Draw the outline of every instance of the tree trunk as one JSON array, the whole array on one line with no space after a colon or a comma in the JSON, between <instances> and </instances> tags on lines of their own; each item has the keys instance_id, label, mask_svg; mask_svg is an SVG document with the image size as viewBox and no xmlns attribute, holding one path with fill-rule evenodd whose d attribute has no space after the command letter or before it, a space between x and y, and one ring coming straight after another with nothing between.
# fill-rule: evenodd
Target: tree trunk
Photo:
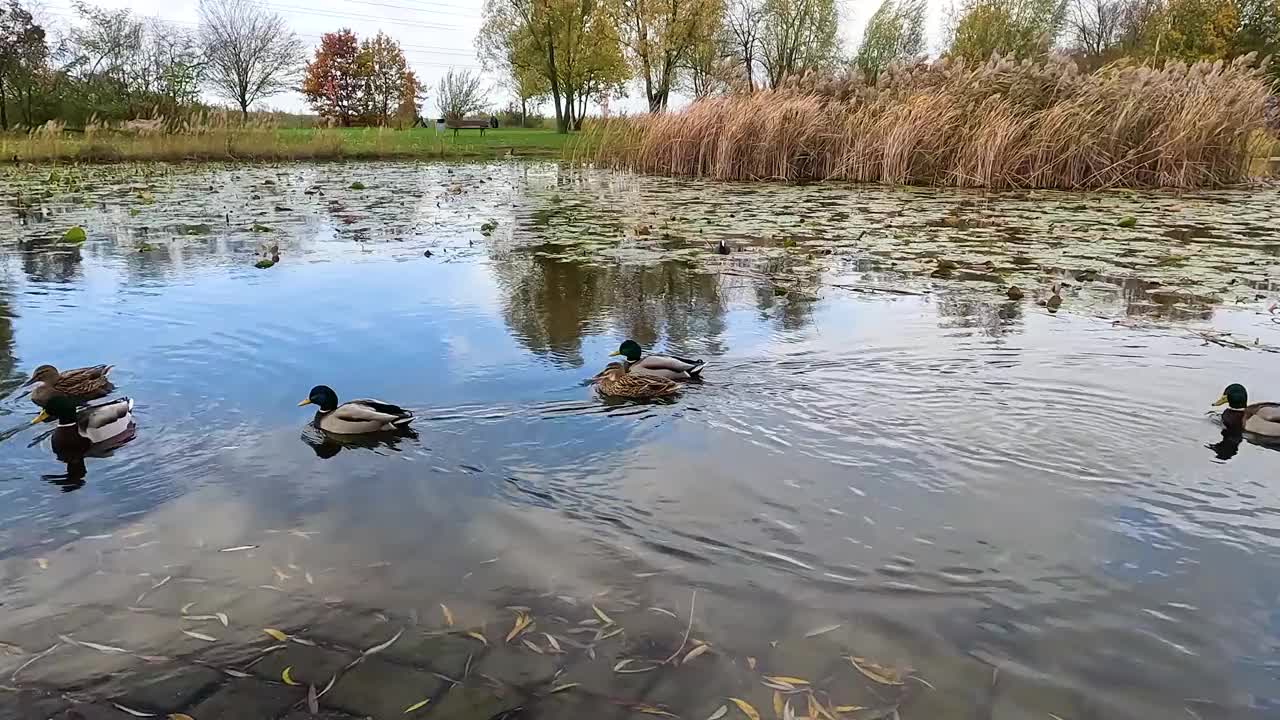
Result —
<instances>
[{"instance_id":1,"label":"tree trunk","mask_svg":"<svg viewBox=\"0 0 1280 720\"><path fill-rule=\"evenodd\" d=\"M576 111L575 99L571 93L566 92L565 99L565 120L566 132L574 128L574 122Z\"/></svg>"},{"instance_id":2,"label":"tree trunk","mask_svg":"<svg viewBox=\"0 0 1280 720\"><path fill-rule=\"evenodd\" d=\"M527 125L527 99L521 96L520 102L521 106L520 123L520 128L525 128Z\"/></svg>"},{"instance_id":3,"label":"tree trunk","mask_svg":"<svg viewBox=\"0 0 1280 720\"><path fill-rule=\"evenodd\" d=\"M247 110L248 104L246 101L241 101L240 105L242 112L242 124L247 124L248 118L248 114Z\"/></svg>"},{"instance_id":4,"label":"tree trunk","mask_svg":"<svg viewBox=\"0 0 1280 720\"><path fill-rule=\"evenodd\" d=\"M588 99L586 93L584 92L579 99L578 109L574 119L573 128L576 131L580 131L584 120Z\"/></svg>"},{"instance_id":5,"label":"tree trunk","mask_svg":"<svg viewBox=\"0 0 1280 720\"><path fill-rule=\"evenodd\" d=\"M6 106L6 94L5 90L4 79L2 75L0 75L0 130L8 130L8 122Z\"/></svg>"},{"instance_id":6,"label":"tree trunk","mask_svg":"<svg viewBox=\"0 0 1280 720\"><path fill-rule=\"evenodd\" d=\"M560 85L555 60L554 44L548 43L547 49L548 75L550 81L556 117L556 131L560 134L567 134L569 129L565 114L562 110Z\"/></svg>"}]
</instances>

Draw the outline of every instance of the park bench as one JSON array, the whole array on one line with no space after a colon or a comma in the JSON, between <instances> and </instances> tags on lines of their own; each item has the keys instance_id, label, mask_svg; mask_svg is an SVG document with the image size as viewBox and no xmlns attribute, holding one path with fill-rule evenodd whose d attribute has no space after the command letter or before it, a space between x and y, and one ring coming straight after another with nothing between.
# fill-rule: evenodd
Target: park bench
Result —
<instances>
[{"instance_id":1,"label":"park bench","mask_svg":"<svg viewBox=\"0 0 1280 720\"><path fill-rule=\"evenodd\" d=\"M464 119L460 120L447 120L446 127L453 130L455 138L459 130L468 129L479 129L482 137L485 131L490 128L490 121L487 119L477 119L473 120Z\"/></svg>"}]
</instances>

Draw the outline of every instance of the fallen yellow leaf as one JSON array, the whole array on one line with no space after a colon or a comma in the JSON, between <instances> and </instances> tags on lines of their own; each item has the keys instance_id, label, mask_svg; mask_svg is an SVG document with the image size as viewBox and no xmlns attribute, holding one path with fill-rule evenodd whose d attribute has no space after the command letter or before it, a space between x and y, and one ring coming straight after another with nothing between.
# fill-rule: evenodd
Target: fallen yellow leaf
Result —
<instances>
[{"instance_id":1,"label":"fallen yellow leaf","mask_svg":"<svg viewBox=\"0 0 1280 720\"><path fill-rule=\"evenodd\" d=\"M408 714L423 707L432 701L428 698L420 701L406 708L403 712L403 714Z\"/></svg>"},{"instance_id":2,"label":"fallen yellow leaf","mask_svg":"<svg viewBox=\"0 0 1280 720\"><path fill-rule=\"evenodd\" d=\"M798 686L809 685L810 683L805 679L787 676L767 676L766 674L765 679L772 681L776 683Z\"/></svg>"},{"instance_id":3,"label":"fallen yellow leaf","mask_svg":"<svg viewBox=\"0 0 1280 720\"><path fill-rule=\"evenodd\" d=\"M662 717L677 718L678 716L664 709L649 705L643 704L638 704L631 707L633 711L645 714L653 715Z\"/></svg>"},{"instance_id":4,"label":"fallen yellow leaf","mask_svg":"<svg viewBox=\"0 0 1280 720\"><path fill-rule=\"evenodd\" d=\"M749 703L744 700L733 697L729 697L728 700L736 705L741 712L751 720L762 720L757 710Z\"/></svg>"},{"instance_id":5,"label":"fallen yellow leaf","mask_svg":"<svg viewBox=\"0 0 1280 720\"><path fill-rule=\"evenodd\" d=\"M279 642L286 642L288 639L288 635L277 629L271 628L266 628L262 631Z\"/></svg>"},{"instance_id":6,"label":"fallen yellow leaf","mask_svg":"<svg viewBox=\"0 0 1280 720\"><path fill-rule=\"evenodd\" d=\"M518 613L515 620L513 627L506 637L505 642L509 643L527 629L533 620L527 615L523 613Z\"/></svg>"},{"instance_id":7,"label":"fallen yellow leaf","mask_svg":"<svg viewBox=\"0 0 1280 720\"><path fill-rule=\"evenodd\" d=\"M167 720L195 720L191 716L184 713L172 713L167 716Z\"/></svg>"},{"instance_id":8,"label":"fallen yellow leaf","mask_svg":"<svg viewBox=\"0 0 1280 720\"><path fill-rule=\"evenodd\" d=\"M475 631L469 631L465 633L467 636L477 640L481 642L486 646L490 645L489 644L486 637L479 632Z\"/></svg>"},{"instance_id":9,"label":"fallen yellow leaf","mask_svg":"<svg viewBox=\"0 0 1280 720\"><path fill-rule=\"evenodd\" d=\"M450 627L454 627L454 617L451 611L445 604L441 603L440 605L444 618L446 626Z\"/></svg>"},{"instance_id":10,"label":"fallen yellow leaf","mask_svg":"<svg viewBox=\"0 0 1280 720\"><path fill-rule=\"evenodd\" d=\"M37 558L36 561L39 567L43 570L49 568L49 561L45 558Z\"/></svg>"},{"instance_id":11,"label":"fallen yellow leaf","mask_svg":"<svg viewBox=\"0 0 1280 720\"><path fill-rule=\"evenodd\" d=\"M291 675L292 666L286 666L281 673L281 679L286 685L295 686L301 684L295 681L294 681Z\"/></svg>"},{"instance_id":12,"label":"fallen yellow leaf","mask_svg":"<svg viewBox=\"0 0 1280 720\"><path fill-rule=\"evenodd\" d=\"M779 691L775 690L772 697L774 713L778 718L782 718L784 714L784 699L782 695Z\"/></svg>"},{"instance_id":13,"label":"fallen yellow leaf","mask_svg":"<svg viewBox=\"0 0 1280 720\"><path fill-rule=\"evenodd\" d=\"M695 646L681 661L681 665L686 663L709 650L710 646L705 644Z\"/></svg>"},{"instance_id":14,"label":"fallen yellow leaf","mask_svg":"<svg viewBox=\"0 0 1280 720\"><path fill-rule=\"evenodd\" d=\"M601 621L607 625L611 625L615 624L612 618L594 604L593 603L592 608Z\"/></svg>"},{"instance_id":15,"label":"fallen yellow leaf","mask_svg":"<svg viewBox=\"0 0 1280 720\"><path fill-rule=\"evenodd\" d=\"M859 657L845 656L856 670L868 678L880 684L894 686L900 686L904 684L897 671Z\"/></svg>"}]
</instances>

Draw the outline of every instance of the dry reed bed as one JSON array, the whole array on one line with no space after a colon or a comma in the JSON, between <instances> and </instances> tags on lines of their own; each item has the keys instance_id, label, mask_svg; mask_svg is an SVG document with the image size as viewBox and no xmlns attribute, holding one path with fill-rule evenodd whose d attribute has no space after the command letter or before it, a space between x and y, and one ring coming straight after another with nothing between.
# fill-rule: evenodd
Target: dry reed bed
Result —
<instances>
[{"instance_id":1,"label":"dry reed bed","mask_svg":"<svg viewBox=\"0 0 1280 720\"><path fill-rule=\"evenodd\" d=\"M873 87L849 80L806 79L784 89L718 97L697 102L681 112L600 122L591 131L591 161L649 173L731 180L831 180L1007 189L1015 188L1216 187L1245 181L1249 160L1263 124L1263 105L1269 91L1262 71L1250 56L1231 63L1169 63L1161 69L1119 64L1083 75L1069 59L1019 63L997 58L980 66L952 60L892 68Z\"/></svg>"},{"instance_id":2,"label":"dry reed bed","mask_svg":"<svg viewBox=\"0 0 1280 720\"><path fill-rule=\"evenodd\" d=\"M69 161L104 162L140 160L164 161L203 160L289 160L337 158L356 155L345 147L341 138L327 135L317 135L300 139L287 137L280 133L262 130L228 130L196 135L157 134L151 135L100 134L93 136L60 136L45 134L0 138L0 152L5 160L19 160L27 162Z\"/></svg>"}]
</instances>

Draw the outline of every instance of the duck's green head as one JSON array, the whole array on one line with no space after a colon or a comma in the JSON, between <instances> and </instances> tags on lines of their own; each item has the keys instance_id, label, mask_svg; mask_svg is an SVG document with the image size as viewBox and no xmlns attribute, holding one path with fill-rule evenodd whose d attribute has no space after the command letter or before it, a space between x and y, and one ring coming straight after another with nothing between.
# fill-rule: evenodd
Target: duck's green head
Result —
<instances>
[{"instance_id":1,"label":"duck's green head","mask_svg":"<svg viewBox=\"0 0 1280 720\"><path fill-rule=\"evenodd\" d=\"M1222 395L1217 401L1212 404L1215 406L1228 405L1230 408L1239 410L1245 408L1248 404L1248 397L1246 388L1242 385L1237 383L1233 383L1225 388Z\"/></svg>"},{"instance_id":2,"label":"duck's green head","mask_svg":"<svg viewBox=\"0 0 1280 720\"><path fill-rule=\"evenodd\" d=\"M334 390L327 386L323 385L319 385L312 388L307 398L299 402L297 406L303 406L311 404L317 405L322 412L329 412L337 408L338 404L338 398Z\"/></svg>"},{"instance_id":3,"label":"duck's green head","mask_svg":"<svg viewBox=\"0 0 1280 720\"><path fill-rule=\"evenodd\" d=\"M621 343L618 350L610 354L611 357L616 356L623 356L630 362L637 362L641 359L642 353L642 349L640 345L633 340L629 339Z\"/></svg>"},{"instance_id":4,"label":"duck's green head","mask_svg":"<svg viewBox=\"0 0 1280 720\"><path fill-rule=\"evenodd\" d=\"M47 400L41 412L32 420L32 424L38 424L55 417L61 424L75 423L77 419L77 406L74 400L64 395L54 395Z\"/></svg>"}]
</instances>

